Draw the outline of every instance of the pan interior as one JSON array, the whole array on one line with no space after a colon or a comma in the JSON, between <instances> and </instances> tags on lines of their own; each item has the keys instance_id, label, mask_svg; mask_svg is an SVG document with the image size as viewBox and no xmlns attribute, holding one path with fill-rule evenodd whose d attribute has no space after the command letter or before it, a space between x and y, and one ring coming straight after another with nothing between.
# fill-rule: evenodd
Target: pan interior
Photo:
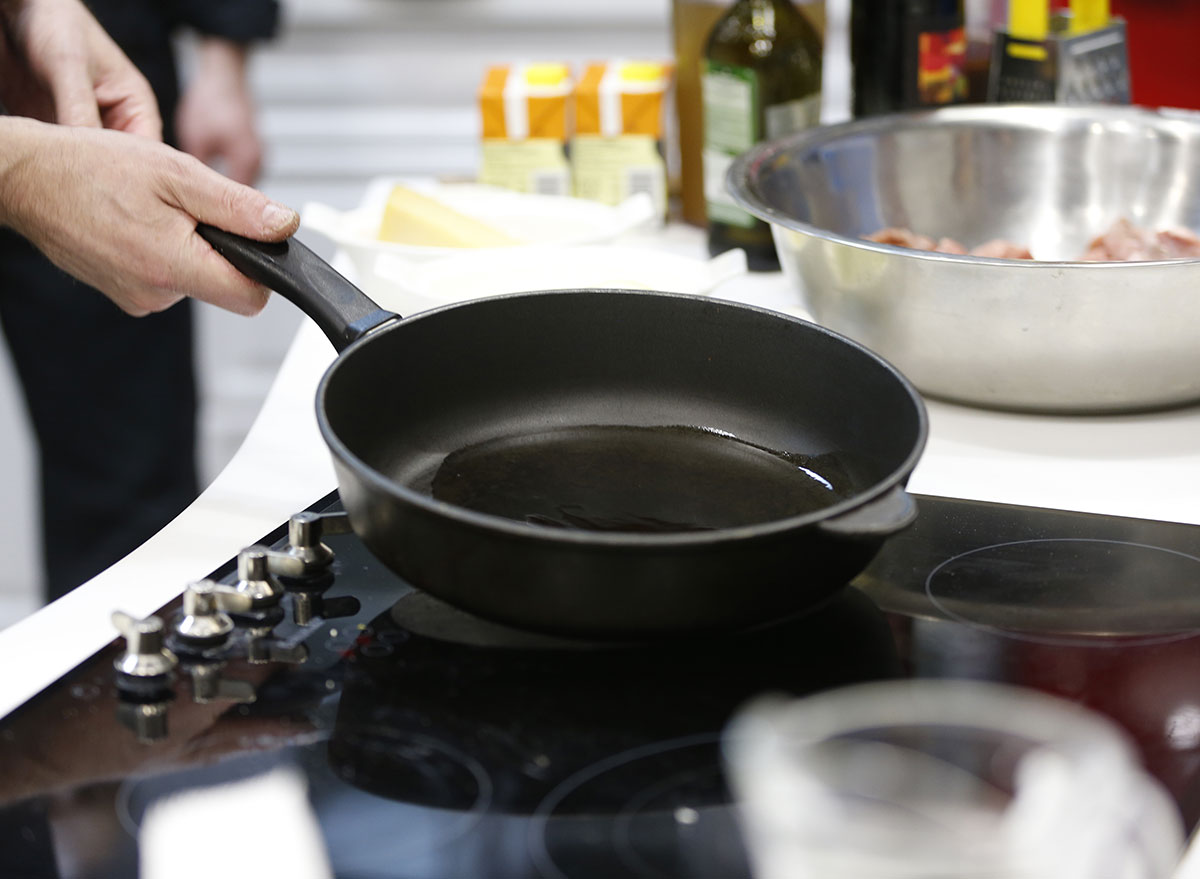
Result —
<instances>
[{"instance_id":1,"label":"pan interior","mask_svg":"<svg viewBox=\"0 0 1200 879\"><path fill-rule=\"evenodd\" d=\"M801 515L829 506L853 494L853 483L836 454L812 456L768 449L718 430L689 426L582 425L492 438L452 452L432 471L413 480L412 487L442 501L476 511L537 525L597 531L660 533L715 530L745 526Z\"/></svg>"},{"instance_id":2,"label":"pan interior","mask_svg":"<svg viewBox=\"0 0 1200 879\"><path fill-rule=\"evenodd\" d=\"M487 299L411 318L346 352L330 372L320 397L332 449L350 467L371 472L398 491L417 493L438 503L538 526L624 532L679 532L732 528L809 514L851 498L902 471L920 438L922 421L910 389L888 366L856 346L802 321L715 300L627 291L560 291Z\"/></svg>"}]
</instances>

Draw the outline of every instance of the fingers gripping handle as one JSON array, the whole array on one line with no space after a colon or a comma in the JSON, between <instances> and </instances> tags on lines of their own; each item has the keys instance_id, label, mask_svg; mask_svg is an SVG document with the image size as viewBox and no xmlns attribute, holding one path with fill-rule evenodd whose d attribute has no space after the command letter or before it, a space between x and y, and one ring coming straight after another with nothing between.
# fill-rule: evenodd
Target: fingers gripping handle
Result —
<instances>
[{"instance_id":1,"label":"fingers gripping handle","mask_svg":"<svg viewBox=\"0 0 1200 879\"><path fill-rule=\"evenodd\" d=\"M260 242L204 224L198 224L197 231L216 251L247 277L276 291L297 306L314 321L339 352L371 330L398 319L395 313L383 309L302 243L293 238L277 243Z\"/></svg>"}]
</instances>

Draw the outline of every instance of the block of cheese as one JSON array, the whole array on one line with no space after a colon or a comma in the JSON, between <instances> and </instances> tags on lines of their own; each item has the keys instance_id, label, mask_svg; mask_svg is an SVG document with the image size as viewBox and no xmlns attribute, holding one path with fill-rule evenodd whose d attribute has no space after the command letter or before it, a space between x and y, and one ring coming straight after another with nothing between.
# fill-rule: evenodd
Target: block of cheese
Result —
<instances>
[{"instance_id":1,"label":"block of cheese","mask_svg":"<svg viewBox=\"0 0 1200 879\"><path fill-rule=\"evenodd\" d=\"M392 190L386 203L378 237L382 241L418 246L454 247L467 248L512 246L521 242L489 224L455 210L433 198L400 185Z\"/></svg>"}]
</instances>

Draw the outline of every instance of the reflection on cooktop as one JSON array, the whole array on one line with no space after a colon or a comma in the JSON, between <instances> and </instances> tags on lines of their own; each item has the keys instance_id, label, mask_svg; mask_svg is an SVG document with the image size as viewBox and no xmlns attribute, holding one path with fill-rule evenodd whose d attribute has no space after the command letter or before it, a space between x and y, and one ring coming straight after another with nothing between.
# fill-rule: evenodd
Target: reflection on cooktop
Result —
<instances>
[{"instance_id":1,"label":"reflection on cooktop","mask_svg":"<svg viewBox=\"0 0 1200 879\"><path fill-rule=\"evenodd\" d=\"M613 755L581 770L557 785L536 809L530 829L530 853L542 876L563 878L586 874L637 877L687 876L699 879L750 875L737 824L737 817L721 770L717 735L699 735L654 744Z\"/></svg>"},{"instance_id":2,"label":"reflection on cooktop","mask_svg":"<svg viewBox=\"0 0 1200 879\"><path fill-rule=\"evenodd\" d=\"M884 614L858 590L847 589L807 616L740 634L637 644L592 644L515 631L470 617L416 592L406 596L372 622L345 673L329 752L341 776L373 792L403 800L465 808L476 794L473 783L452 796L429 789L419 776L390 767L378 757L388 736L436 735L445 753L468 754L494 779L493 811L531 812L557 785L603 758L649 744L699 734L716 735L738 707L763 690L798 693L903 674ZM590 812L612 809L610 802L576 796L556 808ZM370 646L383 641L396 644L399 630L408 634L387 656L373 655Z\"/></svg>"}]
</instances>

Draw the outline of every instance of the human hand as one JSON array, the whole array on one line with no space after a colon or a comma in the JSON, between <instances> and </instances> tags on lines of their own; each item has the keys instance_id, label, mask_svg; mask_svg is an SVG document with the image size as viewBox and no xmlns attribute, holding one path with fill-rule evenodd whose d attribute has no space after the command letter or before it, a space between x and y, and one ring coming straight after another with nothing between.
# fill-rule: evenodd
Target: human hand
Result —
<instances>
[{"instance_id":1,"label":"human hand","mask_svg":"<svg viewBox=\"0 0 1200 879\"><path fill-rule=\"evenodd\" d=\"M157 104L149 84L79 0L0 0L0 100L11 113L66 125L109 128L161 140L162 126Z\"/></svg>"},{"instance_id":2,"label":"human hand","mask_svg":"<svg viewBox=\"0 0 1200 879\"><path fill-rule=\"evenodd\" d=\"M250 185L258 178L262 157L262 146L256 130L254 108L245 77L246 51L243 46L217 38L204 38L198 46L196 73L182 96L176 115L176 129L180 148L208 164L217 167L233 180Z\"/></svg>"},{"instance_id":3,"label":"human hand","mask_svg":"<svg viewBox=\"0 0 1200 879\"><path fill-rule=\"evenodd\" d=\"M125 312L137 316L163 310L188 295L240 314L256 314L266 303L268 291L235 270L195 232L198 221L261 241L282 241L298 228L299 215L251 188L229 180L191 156L154 141L117 132L45 124L27 119L0 118L0 225L11 225L61 268L105 293Z\"/></svg>"}]
</instances>

